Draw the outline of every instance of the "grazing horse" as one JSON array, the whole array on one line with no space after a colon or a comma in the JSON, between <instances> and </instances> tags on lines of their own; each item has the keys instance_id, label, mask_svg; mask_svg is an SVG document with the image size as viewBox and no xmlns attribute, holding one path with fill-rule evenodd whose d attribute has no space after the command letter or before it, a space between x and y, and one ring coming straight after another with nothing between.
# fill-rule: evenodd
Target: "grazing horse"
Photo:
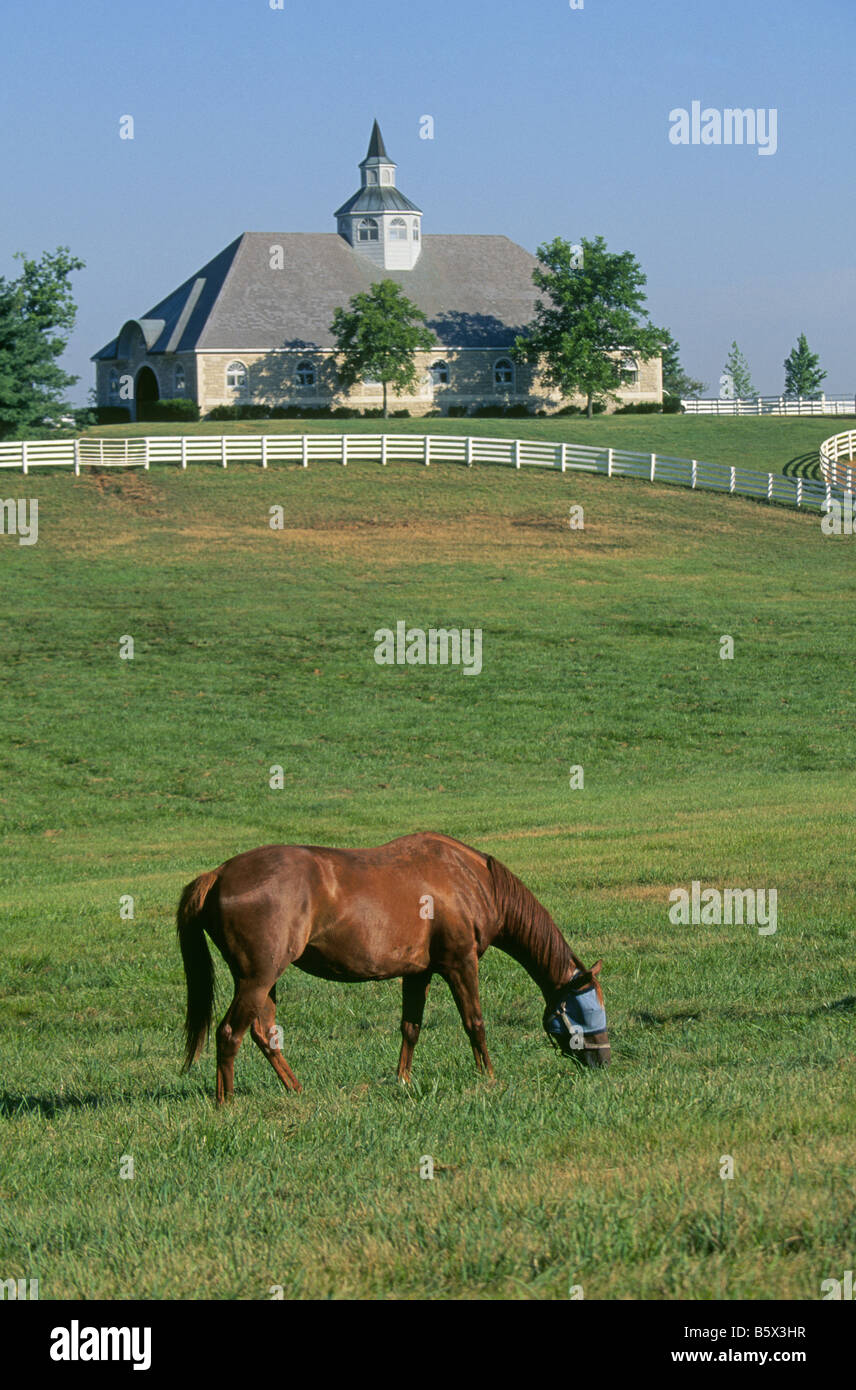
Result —
<instances>
[{"instance_id":1,"label":"grazing horse","mask_svg":"<svg viewBox=\"0 0 856 1390\"><path fill-rule=\"evenodd\" d=\"M176 920L187 985L185 1071L197 1059L211 1027L215 971L205 938L206 931L226 961L235 983L235 995L217 1031L217 1103L234 1095L234 1061L247 1028L285 1086L297 1092L302 1089L283 1056L275 1020L275 983L289 964L322 979L356 982L403 977L403 999L398 1079L408 1081L431 976L438 973L450 986L479 1069L493 1076L479 1000L477 963L489 945L499 947L525 968L545 997L543 1027L560 1050L589 1066L608 1065L610 1053L602 991L597 978L602 962L587 970L570 949L548 913L524 884L497 860L440 833L406 835L374 849L346 849L274 845L247 851L195 879L182 892Z\"/></svg>"}]
</instances>

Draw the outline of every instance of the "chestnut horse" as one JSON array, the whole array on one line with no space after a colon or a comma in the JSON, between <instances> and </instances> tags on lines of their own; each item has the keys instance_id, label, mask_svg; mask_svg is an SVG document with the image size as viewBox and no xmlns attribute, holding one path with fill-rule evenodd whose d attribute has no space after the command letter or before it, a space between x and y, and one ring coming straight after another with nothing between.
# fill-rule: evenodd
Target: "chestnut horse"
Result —
<instances>
[{"instance_id":1,"label":"chestnut horse","mask_svg":"<svg viewBox=\"0 0 856 1390\"><path fill-rule=\"evenodd\" d=\"M545 996L544 1028L563 1053L591 1066L608 1065L610 1054L602 991L597 978L602 962L587 970L572 952L546 910L520 880L495 859L440 833L406 835L374 849L345 849L276 845L251 850L198 877L183 890L176 918L187 984L185 1071L199 1055L211 1026L215 971L205 938L206 931L224 958L235 981L235 995L217 1031L217 1103L234 1095L234 1061L247 1028L285 1086L299 1092L302 1088L284 1058L275 1021L275 984L289 964L323 979L353 982L403 977L399 1080L408 1081L430 980L437 973L449 984L479 1067L493 1077L479 1000L477 963L489 945L497 946L522 965Z\"/></svg>"}]
</instances>

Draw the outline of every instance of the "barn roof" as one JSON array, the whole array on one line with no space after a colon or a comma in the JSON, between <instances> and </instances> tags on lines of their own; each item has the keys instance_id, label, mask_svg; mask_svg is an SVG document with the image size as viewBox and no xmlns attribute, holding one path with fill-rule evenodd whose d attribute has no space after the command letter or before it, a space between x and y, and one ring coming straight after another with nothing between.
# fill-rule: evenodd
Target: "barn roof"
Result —
<instances>
[{"instance_id":1,"label":"barn roof","mask_svg":"<svg viewBox=\"0 0 856 1390\"><path fill-rule=\"evenodd\" d=\"M335 346L330 327L335 310L382 278L394 280L426 315L441 347L508 348L533 320L538 292L531 281L537 258L504 236L456 234L425 235L419 260L412 270L384 270L356 252L337 233L244 233L139 320L148 330L145 335L150 353L223 350L236 352L291 347L329 349ZM118 337L95 354L95 359L117 357ZM283 269L272 269L273 247L281 246ZM160 320L163 325L152 343L147 340Z\"/></svg>"}]
</instances>

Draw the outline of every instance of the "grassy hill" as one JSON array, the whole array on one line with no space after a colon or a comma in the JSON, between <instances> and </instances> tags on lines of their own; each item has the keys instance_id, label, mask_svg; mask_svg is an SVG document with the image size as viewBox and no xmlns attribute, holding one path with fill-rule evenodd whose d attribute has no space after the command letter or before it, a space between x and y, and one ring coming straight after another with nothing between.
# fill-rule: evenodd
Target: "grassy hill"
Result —
<instances>
[{"instance_id":1,"label":"grassy hill","mask_svg":"<svg viewBox=\"0 0 856 1390\"><path fill-rule=\"evenodd\" d=\"M853 1012L856 994L852 857L855 539L823 537L817 517L648 484L549 472L365 466L29 475L26 494L40 499L38 545L0 539L2 787L0 1010L0 1264L4 1277L39 1277L41 1298L265 1298L279 1284L287 1297L565 1298L580 1283L587 1298L819 1298L821 1281L851 1267L854 1200ZM172 920L182 884L236 852L270 841L361 845L419 829L440 829L499 857L536 892L587 964L601 957L614 1061L607 1075L580 1074L552 1051L540 1027L542 999L522 969L494 950L482 962L482 1002L497 1084L479 1080L448 989L434 981L409 1091L396 1084L400 983L337 986L288 970L279 987L285 1054L306 1090L288 1097L247 1038L237 1061L234 1106L212 1110L213 1054L180 1078L183 979ZM549 437L641 438L657 449L764 467L831 431L832 421L651 419L504 422ZM376 665L374 630L406 624L483 629L483 672ZM778 929L670 923L669 892L691 884L778 891ZM569 505L584 506L585 530L568 528ZM134 661L118 659L123 636L134 636ZM418 1177L424 1154L437 1164L433 1182ZM284 507L284 530L270 530L270 507ZM584 789L570 790L570 766L584 767ZM719 1178L722 1155L735 1158L734 1180ZM284 789L270 790L271 766L284 767ZM734 660L720 659L722 635L734 637ZM134 897L133 921L119 916L122 895ZM223 1012L231 990L218 957Z\"/></svg>"}]
</instances>

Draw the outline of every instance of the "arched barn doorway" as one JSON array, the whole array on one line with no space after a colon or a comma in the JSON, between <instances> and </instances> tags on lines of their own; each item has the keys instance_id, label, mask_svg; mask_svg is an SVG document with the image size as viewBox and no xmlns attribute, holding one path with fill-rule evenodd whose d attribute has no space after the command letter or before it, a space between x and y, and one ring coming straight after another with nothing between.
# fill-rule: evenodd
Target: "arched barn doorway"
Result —
<instances>
[{"instance_id":1,"label":"arched barn doorway","mask_svg":"<svg viewBox=\"0 0 856 1390\"><path fill-rule=\"evenodd\" d=\"M141 422L152 418L150 409L159 399L159 391L157 379L151 368L144 365L137 374L135 390L136 402L136 419Z\"/></svg>"}]
</instances>

